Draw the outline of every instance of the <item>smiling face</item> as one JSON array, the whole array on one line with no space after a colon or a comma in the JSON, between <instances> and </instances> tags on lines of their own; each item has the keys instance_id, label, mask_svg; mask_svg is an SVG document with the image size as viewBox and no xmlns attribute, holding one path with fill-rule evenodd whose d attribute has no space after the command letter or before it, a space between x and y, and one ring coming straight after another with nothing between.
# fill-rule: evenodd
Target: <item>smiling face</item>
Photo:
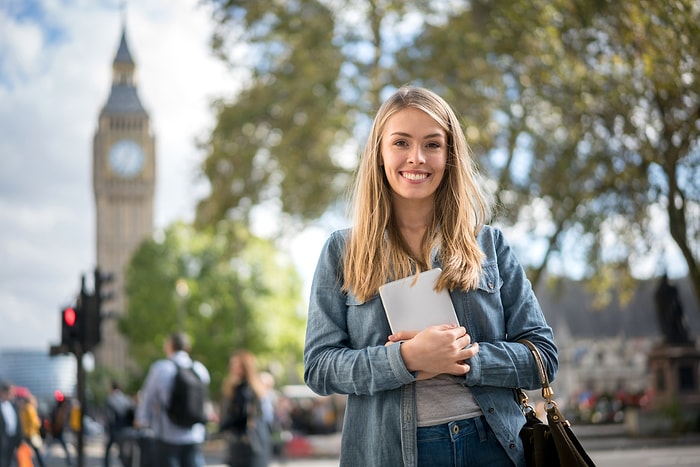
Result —
<instances>
[{"instance_id":1,"label":"smiling face","mask_svg":"<svg viewBox=\"0 0 700 467\"><path fill-rule=\"evenodd\" d=\"M408 107L397 112L387 120L381 139L381 158L384 170L395 200L433 201L434 195L442 180L445 170L448 155L447 136L442 127L426 113L417 109Z\"/></svg>"}]
</instances>

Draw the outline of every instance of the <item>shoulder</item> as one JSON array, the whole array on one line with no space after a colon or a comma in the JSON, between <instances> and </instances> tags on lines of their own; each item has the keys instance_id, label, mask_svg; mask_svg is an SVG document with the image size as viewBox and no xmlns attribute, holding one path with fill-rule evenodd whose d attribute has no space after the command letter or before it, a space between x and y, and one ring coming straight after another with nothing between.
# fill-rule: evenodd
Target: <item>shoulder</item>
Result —
<instances>
[{"instance_id":1,"label":"shoulder","mask_svg":"<svg viewBox=\"0 0 700 467\"><path fill-rule=\"evenodd\" d=\"M143 389L147 391L151 389L155 389L173 378L176 372L176 366L173 360L167 359L161 359L154 362L149 369L147 377Z\"/></svg>"},{"instance_id":2,"label":"shoulder","mask_svg":"<svg viewBox=\"0 0 700 467\"><path fill-rule=\"evenodd\" d=\"M150 371L153 373L160 375L170 373L174 373L176 369L176 365L175 360L167 358L158 360L152 364Z\"/></svg>"},{"instance_id":3,"label":"shoulder","mask_svg":"<svg viewBox=\"0 0 700 467\"><path fill-rule=\"evenodd\" d=\"M485 225L477 235L477 241L480 247L486 256L485 262L496 262L509 261L515 254L504 234L500 228L493 226Z\"/></svg>"},{"instance_id":4,"label":"shoulder","mask_svg":"<svg viewBox=\"0 0 700 467\"><path fill-rule=\"evenodd\" d=\"M491 225L484 225L477 235L477 242L488 256L490 250L497 249L505 242L503 233L501 229Z\"/></svg>"},{"instance_id":5,"label":"shoulder","mask_svg":"<svg viewBox=\"0 0 700 467\"><path fill-rule=\"evenodd\" d=\"M326 242L326 247L335 251L339 252L343 250L350 236L351 230L350 228L343 228L345 229L334 230L329 236Z\"/></svg>"},{"instance_id":6,"label":"shoulder","mask_svg":"<svg viewBox=\"0 0 700 467\"><path fill-rule=\"evenodd\" d=\"M208 370L204 364L198 361L193 361L193 370L205 384L210 384L210 375Z\"/></svg>"},{"instance_id":7,"label":"shoulder","mask_svg":"<svg viewBox=\"0 0 700 467\"><path fill-rule=\"evenodd\" d=\"M503 237L503 233L500 228L492 225L484 225L478 233L477 235L477 239L480 243L485 242L492 243L497 241L501 241Z\"/></svg>"},{"instance_id":8,"label":"shoulder","mask_svg":"<svg viewBox=\"0 0 700 467\"><path fill-rule=\"evenodd\" d=\"M318 266L322 269L324 274L331 272L329 271L337 271L338 267L342 262L347 242L350 235L350 229L346 228L347 229L336 230L329 235L321 249Z\"/></svg>"}]
</instances>

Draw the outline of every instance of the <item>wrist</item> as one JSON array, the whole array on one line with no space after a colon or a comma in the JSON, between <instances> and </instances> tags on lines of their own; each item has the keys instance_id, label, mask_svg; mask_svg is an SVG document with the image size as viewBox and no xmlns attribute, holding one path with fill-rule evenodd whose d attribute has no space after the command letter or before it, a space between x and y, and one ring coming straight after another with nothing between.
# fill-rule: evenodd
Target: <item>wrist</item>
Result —
<instances>
[{"instance_id":1,"label":"wrist","mask_svg":"<svg viewBox=\"0 0 700 467\"><path fill-rule=\"evenodd\" d=\"M414 372L418 370L414 358L412 347L410 344L410 340L402 340L396 343L400 346L399 349L400 354L406 368L410 372Z\"/></svg>"}]
</instances>

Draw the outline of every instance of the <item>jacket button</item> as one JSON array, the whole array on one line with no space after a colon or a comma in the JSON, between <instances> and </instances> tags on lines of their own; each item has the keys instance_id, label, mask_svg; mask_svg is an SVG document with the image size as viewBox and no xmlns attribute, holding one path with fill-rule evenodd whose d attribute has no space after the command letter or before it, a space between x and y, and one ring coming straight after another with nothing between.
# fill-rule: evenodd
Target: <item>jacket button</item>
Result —
<instances>
[{"instance_id":1,"label":"jacket button","mask_svg":"<svg viewBox=\"0 0 700 467\"><path fill-rule=\"evenodd\" d=\"M488 410L489 413L493 414L495 411L496 410L492 407L491 406Z\"/></svg>"},{"instance_id":2,"label":"jacket button","mask_svg":"<svg viewBox=\"0 0 700 467\"><path fill-rule=\"evenodd\" d=\"M511 449L515 449L516 445L514 443L510 443L512 444L509 444L509 448Z\"/></svg>"}]
</instances>

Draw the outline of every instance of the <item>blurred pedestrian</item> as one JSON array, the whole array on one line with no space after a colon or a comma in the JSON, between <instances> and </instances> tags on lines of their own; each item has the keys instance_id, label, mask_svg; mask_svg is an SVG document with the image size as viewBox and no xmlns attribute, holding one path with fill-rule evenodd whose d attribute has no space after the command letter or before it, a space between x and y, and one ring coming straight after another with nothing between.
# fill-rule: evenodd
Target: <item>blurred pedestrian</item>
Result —
<instances>
[{"instance_id":1,"label":"blurred pedestrian","mask_svg":"<svg viewBox=\"0 0 700 467\"><path fill-rule=\"evenodd\" d=\"M104 466L109 467L111 459L111 447L116 444L119 454L119 458L122 459L121 448L122 438L125 430L133 425L135 408L133 399L123 392L116 381L112 381L110 388L110 392L106 404L106 440L104 458Z\"/></svg>"},{"instance_id":2,"label":"blurred pedestrian","mask_svg":"<svg viewBox=\"0 0 700 467\"><path fill-rule=\"evenodd\" d=\"M72 457L68 445L65 439L65 431L70 422L70 418L72 407L71 398L65 395L57 389L54 393L55 403L49 416L50 424L50 436L46 445L46 459L50 458L51 453L50 449L53 444L57 442L60 444L65 454L65 463L69 466L73 466Z\"/></svg>"},{"instance_id":3,"label":"blurred pedestrian","mask_svg":"<svg viewBox=\"0 0 700 467\"><path fill-rule=\"evenodd\" d=\"M37 410L37 402L35 396L25 389L22 391L16 391L16 396L17 404L24 433L24 439L32 449L34 453L34 458L40 467L44 467L44 463L42 451L43 445L43 440L40 432L42 423Z\"/></svg>"},{"instance_id":4,"label":"blurred pedestrian","mask_svg":"<svg viewBox=\"0 0 700 467\"><path fill-rule=\"evenodd\" d=\"M135 428L150 427L155 438L154 461L151 465L166 467L203 467L205 463L200 447L206 439L206 426L202 423L195 423L190 426L183 426L174 422L168 414L172 390L175 383L178 367L191 368L205 388L210 384L210 376L208 370L201 362L195 361L190 356L191 346L189 338L185 333L174 333L167 338L164 344L164 351L167 357L152 363L140 393L135 418Z\"/></svg>"},{"instance_id":5,"label":"blurred pedestrian","mask_svg":"<svg viewBox=\"0 0 700 467\"><path fill-rule=\"evenodd\" d=\"M20 415L14 401L14 397L12 384L7 381L0 381L0 467L10 467L13 465L17 450L23 439L23 430Z\"/></svg>"},{"instance_id":6,"label":"blurred pedestrian","mask_svg":"<svg viewBox=\"0 0 700 467\"><path fill-rule=\"evenodd\" d=\"M241 350L234 353L229 359L229 371L222 384L221 422L220 431L227 433L229 442L228 465L232 467L267 467L272 454L272 442L271 429L273 413L272 405L273 395L269 381L258 372L255 356L249 351Z\"/></svg>"}]
</instances>

